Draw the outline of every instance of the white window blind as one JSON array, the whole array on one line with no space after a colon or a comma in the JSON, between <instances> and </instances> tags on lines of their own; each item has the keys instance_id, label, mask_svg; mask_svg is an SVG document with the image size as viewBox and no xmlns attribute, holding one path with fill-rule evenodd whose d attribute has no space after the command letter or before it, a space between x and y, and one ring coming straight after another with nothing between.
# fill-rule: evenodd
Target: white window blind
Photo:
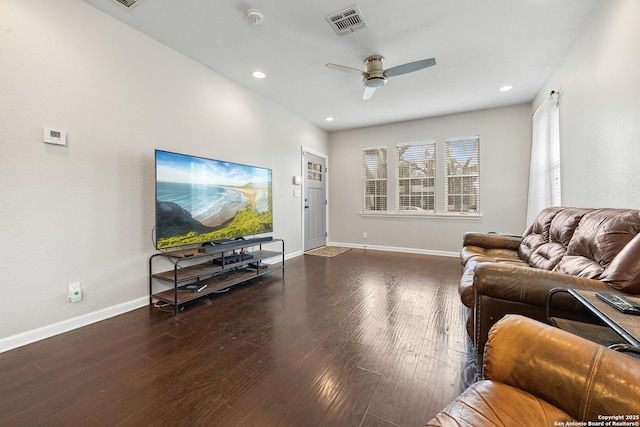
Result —
<instances>
[{"instance_id":1,"label":"white window blind","mask_svg":"<svg viewBox=\"0 0 640 427\"><path fill-rule=\"evenodd\" d=\"M479 190L480 184L479 161L479 137L470 138L450 139L445 140L445 163L446 167L445 176L445 211L451 213L479 213Z\"/></svg>"},{"instance_id":2,"label":"white window blind","mask_svg":"<svg viewBox=\"0 0 640 427\"><path fill-rule=\"evenodd\" d=\"M377 147L375 148L363 148L362 153L363 192L363 212L382 212L387 211L387 147Z\"/></svg>"},{"instance_id":3,"label":"white window blind","mask_svg":"<svg viewBox=\"0 0 640 427\"><path fill-rule=\"evenodd\" d=\"M396 211L404 213L413 213L417 214L434 213L435 209L436 145L435 141L427 141L418 143L400 144L396 146Z\"/></svg>"}]
</instances>

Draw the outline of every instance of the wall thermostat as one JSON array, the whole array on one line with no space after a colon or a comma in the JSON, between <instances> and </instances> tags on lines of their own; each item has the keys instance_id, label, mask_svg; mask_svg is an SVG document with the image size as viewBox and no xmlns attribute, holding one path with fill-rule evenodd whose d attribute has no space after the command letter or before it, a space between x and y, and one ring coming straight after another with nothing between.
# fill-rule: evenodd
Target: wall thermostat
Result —
<instances>
[{"instance_id":1,"label":"wall thermostat","mask_svg":"<svg viewBox=\"0 0 640 427\"><path fill-rule=\"evenodd\" d=\"M66 136L66 132L63 130L48 128L43 128L43 142L46 143L67 146Z\"/></svg>"},{"instance_id":2,"label":"wall thermostat","mask_svg":"<svg viewBox=\"0 0 640 427\"><path fill-rule=\"evenodd\" d=\"M298 185L300 185L302 181L302 177L300 176L294 176L293 179L293 184Z\"/></svg>"}]
</instances>

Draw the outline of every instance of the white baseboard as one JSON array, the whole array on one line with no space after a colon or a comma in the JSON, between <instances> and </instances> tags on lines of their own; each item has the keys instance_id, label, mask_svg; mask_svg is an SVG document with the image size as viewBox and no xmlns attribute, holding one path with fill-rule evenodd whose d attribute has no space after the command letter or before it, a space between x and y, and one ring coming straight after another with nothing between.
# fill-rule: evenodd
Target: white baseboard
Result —
<instances>
[{"instance_id":1,"label":"white baseboard","mask_svg":"<svg viewBox=\"0 0 640 427\"><path fill-rule=\"evenodd\" d=\"M456 258L460 256L460 252L439 251L423 249L409 248L387 246L369 245L356 244L339 242L329 242L326 246L337 246L361 249L385 251L396 252L410 253L430 255L439 256L452 257L456 257Z\"/></svg>"},{"instance_id":2,"label":"white baseboard","mask_svg":"<svg viewBox=\"0 0 640 427\"><path fill-rule=\"evenodd\" d=\"M149 297L147 296L141 298L113 306L63 321L25 332L15 335L0 339L0 353L38 341L94 323L128 312L149 304Z\"/></svg>"},{"instance_id":3,"label":"white baseboard","mask_svg":"<svg viewBox=\"0 0 640 427\"><path fill-rule=\"evenodd\" d=\"M149 298L146 296L141 298L110 307L53 324L4 338L0 339L0 353L8 351L41 340L57 335L131 311L149 304ZM362 249L422 254L439 256L454 257L459 257L459 252L436 251L421 249L384 246L375 246L336 242L328 242L326 246L338 246ZM290 259L304 254L301 250L296 252L285 255L285 259Z\"/></svg>"},{"instance_id":4,"label":"white baseboard","mask_svg":"<svg viewBox=\"0 0 640 427\"><path fill-rule=\"evenodd\" d=\"M299 256L303 255L303 251L298 251L288 254L285 255L285 260L291 259Z\"/></svg>"}]
</instances>

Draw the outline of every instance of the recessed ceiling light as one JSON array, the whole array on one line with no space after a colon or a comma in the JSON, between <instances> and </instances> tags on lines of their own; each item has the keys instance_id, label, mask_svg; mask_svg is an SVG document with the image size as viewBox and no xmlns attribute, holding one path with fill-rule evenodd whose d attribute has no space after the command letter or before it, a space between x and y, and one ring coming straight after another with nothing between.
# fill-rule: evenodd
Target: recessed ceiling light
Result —
<instances>
[{"instance_id":1,"label":"recessed ceiling light","mask_svg":"<svg viewBox=\"0 0 640 427\"><path fill-rule=\"evenodd\" d=\"M507 85L502 87L499 90L499 91L504 92L511 90L514 87L510 85Z\"/></svg>"},{"instance_id":2,"label":"recessed ceiling light","mask_svg":"<svg viewBox=\"0 0 640 427\"><path fill-rule=\"evenodd\" d=\"M329 122L334 120L334 118L332 117L326 117L325 120Z\"/></svg>"},{"instance_id":3,"label":"recessed ceiling light","mask_svg":"<svg viewBox=\"0 0 640 427\"><path fill-rule=\"evenodd\" d=\"M263 72L259 71L254 71L252 74L254 78L260 79L264 79L266 76L267 75Z\"/></svg>"}]
</instances>

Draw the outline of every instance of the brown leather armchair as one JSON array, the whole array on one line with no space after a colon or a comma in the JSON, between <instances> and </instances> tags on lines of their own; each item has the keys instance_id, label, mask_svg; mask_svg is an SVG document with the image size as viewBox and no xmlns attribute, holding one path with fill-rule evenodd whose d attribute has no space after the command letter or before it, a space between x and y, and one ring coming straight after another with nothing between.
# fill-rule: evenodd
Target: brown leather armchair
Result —
<instances>
[{"instance_id":1,"label":"brown leather armchair","mask_svg":"<svg viewBox=\"0 0 640 427\"><path fill-rule=\"evenodd\" d=\"M474 383L425 426L505 426L538 427L567 425L571 422L600 422L605 426L607 421L627 422L631 425L640 425L640 360L629 355L612 350L543 323L518 315L507 315L494 325L485 348L484 367L484 380Z\"/></svg>"}]
</instances>

